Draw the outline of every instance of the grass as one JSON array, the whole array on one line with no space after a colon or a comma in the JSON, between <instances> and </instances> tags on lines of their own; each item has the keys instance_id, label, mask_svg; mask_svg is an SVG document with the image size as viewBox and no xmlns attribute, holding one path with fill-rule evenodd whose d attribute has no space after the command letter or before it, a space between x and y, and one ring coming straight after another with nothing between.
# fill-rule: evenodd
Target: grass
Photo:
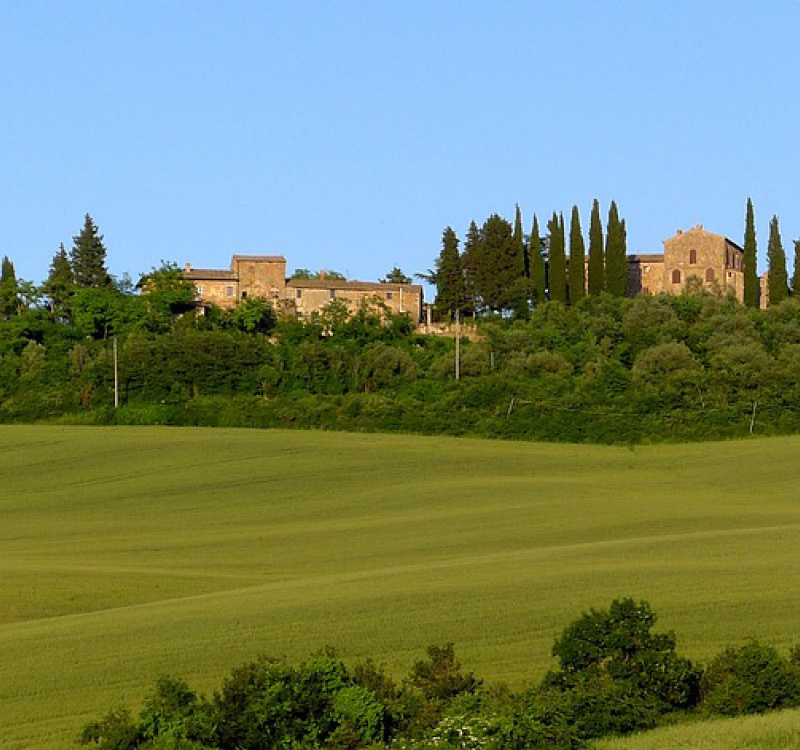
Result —
<instances>
[{"instance_id":1,"label":"grass","mask_svg":"<svg viewBox=\"0 0 800 750\"><path fill-rule=\"evenodd\" d=\"M789 710L770 714L729 719L716 719L689 723L674 727L663 728L622 739L610 739L599 741L594 745L595 750L793 750L800 747L800 710Z\"/></svg>"},{"instance_id":2,"label":"grass","mask_svg":"<svg viewBox=\"0 0 800 750\"><path fill-rule=\"evenodd\" d=\"M298 658L331 644L348 660L371 656L402 675L429 644L454 641L463 664L486 679L518 685L538 679L549 666L553 638L585 609L624 595L648 600L660 616L659 627L676 630L680 652L704 660L723 647L753 637L784 647L797 642L800 599L800 476L794 469L800 438L635 448L516 443L408 436L203 429L0 426L0 735L2 748L67 748L84 722L121 703L134 709L159 674L180 674L201 690L211 690L231 667L262 652Z\"/></svg>"}]
</instances>

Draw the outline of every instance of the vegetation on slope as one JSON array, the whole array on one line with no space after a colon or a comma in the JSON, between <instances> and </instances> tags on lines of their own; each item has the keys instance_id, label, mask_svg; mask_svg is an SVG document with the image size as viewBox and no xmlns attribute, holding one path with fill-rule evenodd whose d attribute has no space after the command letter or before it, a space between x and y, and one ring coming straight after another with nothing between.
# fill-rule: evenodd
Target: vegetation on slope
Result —
<instances>
[{"instance_id":1,"label":"vegetation on slope","mask_svg":"<svg viewBox=\"0 0 800 750\"><path fill-rule=\"evenodd\" d=\"M751 638L786 649L797 640L800 528L795 438L635 448L534 444L380 435L197 429L0 426L0 472L3 476L0 614L0 733L7 748L65 748L85 722L121 701L137 711L147 689L163 672L181 676L206 695L216 687L221 673L260 653L284 656L294 664L328 643L351 664L372 657L398 679L431 643L456 642L461 660L488 682L506 681L515 691L550 668L552 640L576 613L626 595L652 602L664 627L679 633L681 653L707 664L722 649Z\"/></svg>"}]
</instances>

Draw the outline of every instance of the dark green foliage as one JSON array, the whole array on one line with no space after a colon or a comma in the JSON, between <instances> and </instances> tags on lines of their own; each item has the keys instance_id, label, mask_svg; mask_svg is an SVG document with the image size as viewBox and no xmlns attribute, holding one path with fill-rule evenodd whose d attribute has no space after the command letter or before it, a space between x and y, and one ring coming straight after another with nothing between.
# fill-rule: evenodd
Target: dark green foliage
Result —
<instances>
[{"instance_id":1,"label":"dark green foliage","mask_svg":"<svg viewBox=\"0 0 800 750\"><path fill-rule=\"evenodd\" d=\"M785 253L781 239L777 216L773 216L770 225L770 231L767 254L768 270L769 306L778 305L788 297L788 279Z\"/></svg>"},{"instance_id":2,"label":"dark green foliage","mask_svg":"<svg viewBox=\"0 0 800 750\"><path fill-rule=\"evenodd\" d=\"M44 283L41 291L48 301L48 306L55 319L61 316L67 305L68 300L74 289L74 277L67 252L62 242L52 261L48 277Z\"/></svg>"},{"instance_id":3,"label":"dark green foliage","mask_svg":"<svg viewBox=\"0 0 800 750\"><path fill-rule=\"evenodd\" d=\"M794 240L793 272L791 286L791 292L792 296L800 296L800 240Z\"/></svg>"},{"instance_id":4,"label":"dark green foliage","mask_svg":"<svg viewBox=\"0 0 800 750\"><path fill-rule=\"evenodd\" d=\"M709 664L702 682L703 706L708 712L730 716L757 713L775 709L800 706L800 666L784 658L772 647L753 641L739 648L727 648Z\"/></svg>"},{"instance_id":5,"label":"dark green foliage","mask_svg":"<svg viewBox=\"0 0 800 750\"><path fill-rule=\"evenodd\" d=\"M313 272L305 268L297 268L291 275L290 279L307 280L321 278L332 280L338 280L343 281L347 280L345 275L337 271L329 269L323 269L316 273Z\"/></svg>"},{"instance_id":6,"label":"dark green foliage","mask_svg":"<svg viewBox=\"0 0 800 750\"><path fill-rule=\"evenodd\" d=\"M447 318L451 318L455 315L456 311L465 312L467 308L467 293L465 282L464 270L458 248L458 239L453 229L447 226L443 232L441 252L436 262L435 281L437 289L435 304L440 314Z\"/></svg>"},{"instance_id":7,"label":"dark green foliage","mask_svg":"<svg viewBox=\"0 0 800 750\"><path fill-rule=\"evenodd\" d=\"M73 247L70 254L70 263L75 284L80 287L103 288L111 286L112 280L106 269L106 249L103 243L103 236L99 234L98 229L88 212L85 216L84 225L80 233L73 238Z\"/></svg>"},{"instance_id":8,"label":"dark green foliage","mask_svg":"<svg viewBox=\"0 0 800 750\"><path fill-rule=\"evenodd\" d=\"M277 327L277 317L270 303L261 297L248 297L237 301L236 305L228 311L225 317L232 328L248 333L257 333L268 334Z\"/></svg>"},{"instance_id":9,"label":"dark green foliage","mask_svg":"<svg viewBox=\"0 0 800 750\"><path fill-rule=\"evenodd\" d=\"M746 220L743 249L744 297L744 305L756 309L759 305L759 282L757 272L757 251L754 212L751 199L748 198L746 212Z\"/></svg>"},{"instance_id":10,"label":"dark green foliage","mask_svg":"<svg viewBox=\"0 0 800 750\"><path fill-rule=\"evenodd\" d=\"M604 291L604 259L603 234L600 213L599 202L596 198L593 203L590 225L589 238L588 281L588 295L596 296Z\"/></svg>"},{"instance_id":11,"label":"dark green foliage","mask_svg":"<svg viewBox=\"0 0 800 750\"><path fill-rule=\"evenodd\" d=\"M547 286L545 261L542 252L542 248L538 220L534 213L533 223L528 245L528 254L530 269L530 292L534 306L544 303L547 298L546 294Z\"/></svg>"},{"instance_id":12,"label":"dark green foliage","mask_svg":"<svg viewBox=\"0 0 800 750\"><path fill-rule=\"evenodd\" d=\"M461 672L461 664L456 660L453 642L442 646L431 645L426 649L427 659L416 662L412 668L408 682L421 693L427 700L446 701L464 693L472 694L479 688L481 683L471 672L465 674Z\"/></svg>"},{"instance_id":13,"label":"dark green foliage","mask_svg":"<svg viewBox=\"0 0 800 750\"><path fill-rule=\"evenodd\" d=\"M678 656L675 651L675 636L671 633L651 633L656 617L646 602L635 603L631 598L613 601L608 610L591 610L565 629L561 637L554 643L553 652L561 668L548 676L547 683L555 688L568 691L580 686L587 680L619 683L634 694L643 696L661 711L690 708L697 702L700 673L688 660Z\"/></svg>"},{"instance_id":14,"label":"dark green foliage","mask_svg":"<svg viewBox=\"0 0 800 750\"><path fill-rule=\"evenodd\" d=\"M481 239L479 261L481 270L476 276L476 290L483 306L495 311L507 310L513 308L518 288L516 283L522 278L524 261L519 247L514 246L513 231L510 223L495 213L487 219L481 229Z\"/></svg>"},{"instance_id":15,"label":"dark green foliage","mask_svg":"<svg viewBox=\"0 0 800 750\"><path fill-rule=\"evenodd\" d=\"M0 277L0 315L8 317L19 313L20 302L18 294L18 286L14 266L12 262L9 258L4 256L2 262Z\"/></svg>"},{"instance_id":16,"label":"dark green foliage","mask_svg":"<svg viewBox=\"0 0 800 750\"><path fill-rule=\"evenodd\" d=\"M612 201L608 216L605 261L605 291L614 296L623 297L627 294L628 276L625 221L620 220L616 203Z\"/></svg>"},{"instance_id":17,"label":"dark green foliage","mask_svg":"<svg viewBox=\"0 0 800 750\"><path fill-rule=\"evenodd\" d=\"M554 212L551 219L548 223L548 229L550 241L549 250L548 276L549 300L566 303L567 299L567 290L566 267L565 244L563 230L563 220Z\"/></svg>"},{"instance_id":18,"label":"dark green foliage","mask_svg":"<svg viewBox=\"0 0 800 750\"><path fill-rule=\"evenodd\" d=\"M385 276L381 281L384 283L405 284L412 284L412 279L403 272L401 268L394 266Z\"/></svg>"},{"instance_id":19,"label":"dark green foliage","mask_svg":"<svg viewBox=\"0 0 800 750\"><path fill-rule=\"evenodd\" d=\"M578 208L573 205L571 216L569 265L569 303L573 305L578 304L586 294L585 251L585 246L581 230Z\"/></svg>"}]
</instances>

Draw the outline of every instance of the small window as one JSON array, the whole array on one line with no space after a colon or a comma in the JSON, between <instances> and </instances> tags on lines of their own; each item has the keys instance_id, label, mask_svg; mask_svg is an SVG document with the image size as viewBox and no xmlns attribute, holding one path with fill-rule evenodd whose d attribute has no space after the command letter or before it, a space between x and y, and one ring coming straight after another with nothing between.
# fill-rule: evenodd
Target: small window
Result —
<instances>
[{"instance_id":1,"label":"small window","mask_svg":"<svg viewBox=\"0 0 800 750\"><path fill-rule=\"evenodd\" d=\"M246 299L248 295L248 294L247 290L243 290L241 294L242 299Z\"/></svg>"},{"instance_id":2,"label":"small window","mask_svg":"<svg viewBox=\"0 0 800 750\"><path fill-rule=\"evenodd\" d=\"M708 269L707 267L705 274L706 282L713 282L715 278L715 273L713 268L709 267Z\"/></svg>"},{"instance_id":3,"label":"small window","mask_svg":"<svg viewBox=\"0 0 800 750\"><path fill-rule=\"evenodd\" d=\"M227 287L226 288L226 296L230 297L234 296L235 291L233 286L229 286Z\"/></svg>"},{"instance_id":4,"label":"small window","mask_svg":"<svg viewBox=\"0 0 800 750\"><path fill-rule=\"evenodd\" d=\"M680 270L676 269L672 271L672 283L675 284L680 284L681 282L681 274Z\"/></svg>"},{"instance_id":5,"label":"small window","mask_svg":"<svg viewBox=\"0 0 800 750\"><path fill-rule=\"evenodd\" d=\"M296 292L296 297L297 299L301 299L302 297L302 289L297 289Z\"/></svg>"},{"instance_id":6,"label":"small window","mask_svg":"<svg viewBox=\"0 0 800 750\"><path fill-rule=\"evenodd\" d=\"M697 253L696 249L691 249L689 255L689 262L692 266L693 265L697 263Z\"/></svg>"},{"instance_id":7,"label":"small window","mask_svg":"<svg viewBox=\"0 0 800 750\"><path fill-rule=\"evenodd\" d=\"M333 299L336 298L336 290L334 289L330 289L329 292L329 298Z\"/></svg>"},{"instance_id":8,"label":"small window","mask_svg":"<svg viewBox=\"0 0 800 750\"><path fill-rule=\"evenodd\" d=\"M649 295L650 293L650 291L648 287L644 287L643 290L643 294L645 295Z\"/></svg>"},{"instance_id":9,"label":"small window","mask_svg":"<svg viewBox=\"0 0 800 750\"><path fill-rule=\"evenodd\" d=\"M386 295L386 299L388 300L392 300L393 298L393 293L391 292L387 292Z\"/></svg>"},{"instance_id":10,"label":"small window","mask_svg":"<svg viewBox=\"0 0 800 750\"><path fill-rule=\"evenodd\" d=\"M196 285L196 288L198 296L202 296L204 292L204 289L202 285Z\"/></svg>"}]
</instances>

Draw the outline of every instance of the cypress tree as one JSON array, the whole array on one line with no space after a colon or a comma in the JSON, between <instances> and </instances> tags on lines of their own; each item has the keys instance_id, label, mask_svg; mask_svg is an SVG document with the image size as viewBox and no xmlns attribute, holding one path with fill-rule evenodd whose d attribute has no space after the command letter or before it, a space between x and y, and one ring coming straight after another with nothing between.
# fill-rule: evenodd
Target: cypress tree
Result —
<instances>
[{"instance_id":1,"label":"cypress tree","mask_svg":"<svg viewBox=\"0 0 800 750\"><path fill-rule=\"evenodd\" d=\"M437 269L435 274L437 289L435 304L439 310L451 316L457 311L463 312L466 305L466 293L462 263L458 248L459 241L454 231L448 225L443 232L441 253L436 262Z\"/></svg>"},{"instance_id":2,"label":"cypress tree","mask_svg":"<svg viewBox=\"0 0 800 750\"><path fill-rule=\"evenodd\" d=\"M605 277L605 289L611 294L618 297L623 297L627 294L628 276L626 244L626 230L624 221L620 221L616 204L613 200L609 212L607 227Z\"/></svg>"},{"instance_id":3,"label":"cypress tree","mask_svg":"<svg viewBox=\"0 0 800 750\"><path fill-rule=\"evenodd\" d=\"M70 262L75 283L80 287L106 287L111 285L111 278L106 269L106 249L103 243L103 236L98 233L98 229L90 215L87 212L83 228L79 234L72 239L74 243L70 256Z\"/></svg>"},{"instance_id":4,"label":"cypress tree","mask_svg":"<svg viewBox=\"0 0 800 750\"><path fill-rule=\"evenodd\" d=\"M595 199L592 208L589 239L588 282L588 294L595 296L603 292L604 286L603 230L600 215L599 201Z\"/></svg>"},{"instance_id":5,"label":"cypress tree","mask_svg":"<svg viewBox=\"0 0 800 750\"><path fill-rule=\"evenodd\" d=\"M586 291L585 256L585 246L581 231L578 207L574 204L571 215L569 268L569 303L574 305L584 298Z\"/></svg>"},{"instance_id":6,"label":"cypress tree","mask_svg":"<svg viewBox=\"0 0 800 750\"><path fill-rule=\"evenodd\" d=\"M9 258L4 256L0 268L0 314L7 317L17 314L19 309L18 288L15 270L13 263Z\"/></svg>"},{"instance_id":7,"label":"cypress tree","mask_svg":"<svg viewBox=\"0 0 800 750\"><path fill-rule=\"evenodd\" d=\"M768 279L769 291L769 306L777 305L788 297L788 281L785 252L781 240L777 216L773 216L770 225L770 231L767 254L769 275Z\"/></svg>"},{"instance_id":8,"label":"cypress tree","mask_svg":"<svg viewBox=\"0 0 800 750\"><path fill-rule=\"evenodd\" d=\"M796 296L800 296L800 239L794 241L794 261L792 283L792 295Z\"/></svg>"},{"instance_id":9,"label":"cypress tree","mask_svg":"<svg viewBox=\"0 0 800 750\"><path fill-rule=\"evenodd\" d=\"M744 300L745 305L755 308L759 306L759 282L757 274L757 249L754 213L752 201L748 197L746 212L746 221L743 250Z\"/></svg>"},{"instance_id":10,"label":"cypress tree","mask_svg":"<svg viewBox=\"0 0 800 750\"><path fill-rule=\"evenodd\" d=\"M530 279L531 295L533 299L534 305L542 303L546 300L546 289L547 285L545 263L544 257L542 253L540 233L537 216L534 214L532 230L529 238L528 249L528 256L530 259Z\"/></svg>"},{"instance_id":11,"label":"cypress tree","mask_svg":"<svg viewBox=\"0 0 800 750\"><path fill-rule=\"evenodd\" d=\"M563 217L560 221L555 211L548 225L550 239L549 246L549 275L549 300L567 303L566 275L566 263L563 230Z\"/></svg>"},{"instance_id":12,"label":"cypress tree","mask_svg":"<svg viewBox=\"0 0 800 750\"><path fill-rule=\"evenodd\" d=\"M512 248L513 262L516 267L519 277L527 277L528 275L521 212L518 204L515 211L515 220L512 241Z\"/></svg>"}]
</instances>

